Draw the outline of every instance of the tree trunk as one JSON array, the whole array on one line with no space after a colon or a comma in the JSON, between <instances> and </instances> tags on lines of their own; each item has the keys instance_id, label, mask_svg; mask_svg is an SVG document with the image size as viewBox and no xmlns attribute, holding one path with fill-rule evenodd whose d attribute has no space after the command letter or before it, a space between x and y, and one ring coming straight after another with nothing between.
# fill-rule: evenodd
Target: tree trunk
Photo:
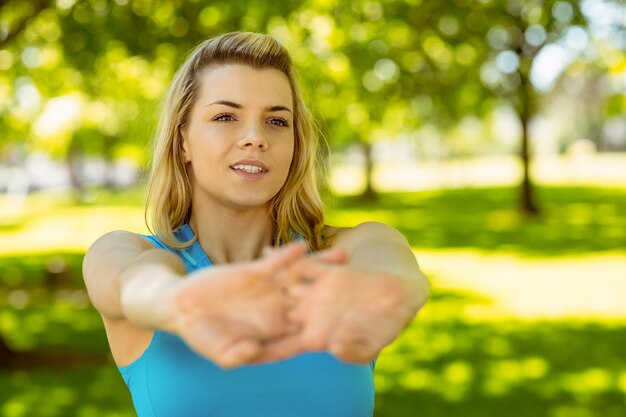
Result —
<instances>
[{"instance_id":1,"label":"tree trunk","mask_svg":"<svg viewBox=\"0 0 626 417\"><path fill-rule=\"evenodd\" d=\"M533 105L532 87L527 74L522 71L520 72L521 80L519 91L518 111L522 128L522 140L520 154L522 161L523 171L523 175L521 187L520 206L522 213L526 216L533 217L538 215L540 211L535 199L534 188L530 173L530 169L531 155L529 139L529 125L531 117Z\"/></svg>"},{"instance_id":2,"label":"tree trunk","mask_svg":"<svg viewBox=\"0 0 626 417\"><path fill-rule=\"evenodd\" d=\"M84 203L87 199L85 186L83 183L81 176L83 153L76 133L74 133L67 149L65 157L66 159L66 165L68 170L70 182L75 199L80 204Z\"/></svg>"},{"instance_id":3,"label":"tree trunk","mask_svg":"<svg viewBox=\"0 0 626 417\"><path fill-rule=\"evenodd\" d=\"M4 339L0 334L0 369L7 369L11 368L15 360L16 356L15 352L8 346L4 340Z\"/></svg>"},{"instance_id":4,"label":"tree trunk","mask_svg":"<svg viewBox=\"0 0 626 417\"><path fill-rule=\"evenodd\" d=\"M534 216L539 214L539 209L536 203L534 195L534 187L530 175L530 159L531 159L529 147L528 126L529 120L522 119L522 128L523 132L522 137L522 141L521 154L523 170L523 175L520 200L521 208L523 214L529 216Z\"/></svg>"},{"instance_id":5,"label":"tree trunk","mask_svg":"<svg viewBox=\"0 0 626 417\"><path fill-rule=\"evenodd\" d=\"M361 196L362 200L369 202L377 201L378 197L377 193L373 186L372 175L373 177L373 170L374 166L372 154L372 148L371 144L367 142L362 143L365 159L365 173L366 187L364 191Z\"/></svg>"}]
</instances>

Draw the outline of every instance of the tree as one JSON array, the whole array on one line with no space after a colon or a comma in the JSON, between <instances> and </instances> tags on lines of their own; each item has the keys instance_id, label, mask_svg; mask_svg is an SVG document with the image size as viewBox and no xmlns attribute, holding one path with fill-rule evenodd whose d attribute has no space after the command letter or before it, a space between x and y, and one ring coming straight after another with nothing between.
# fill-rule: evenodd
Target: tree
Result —
<instances>
[{"instance_id":1,"label":"tree","mask_svg":"<svg viewBox=\"0 0 626 417\"><path fill-rule=\"evenodd\" d=\"M518 115L522 129L520 152L523 168L523 178L521 186L521 209L524 214L535 215L540 211L534 196L530 173L531 151L529 141L529 128L531 120L539 112L537 94L531 80L531 71L536 58L544 47L561 39L567 30L574 25L584 25L586 21L577 1L552 0L546 1L530 1L508 0L486 3L484 11L491 24L484 38L492 49L491 58L482 69L485 73L483 80L495 93L510 100Z\"/></svg>"},{"instance_id":2,"label":"tree","mask_svg":"<svg viewBox=\"0 0 626 417\"><path fill-rule=\"evenodd\" d=\"M108 158L115 158L124 148L143 149L157 120L157 103L182 57L201 39L231 30L269 31L287 45L303 75L304 84L334 146L357 142L366 152L368 185L366 195L375 196L371 183L372 145L377 139L397 136L430 123L447 130L466 115L486 116L499 101L506 100L516 109L523 132L519 152L525 169L521 197L523 211L530 214L537 212L529 172L530 154L527 126L540 109L530 73L537 58L546 46L558 41L573 26L587 24L576 0L455 0L450 2L381 0L282 2L249 1L244 3L219 1L208 3L177 0L103 2L98 0L20 2L15 0L0 5L0 48L1 60L0 91L0 141L26 141L69 160L83 153L108 153ZM81 109L78 119L58 131L42 135L29 129L46 111L51 98L73 96Z\"/></svg>"}]
</instances>

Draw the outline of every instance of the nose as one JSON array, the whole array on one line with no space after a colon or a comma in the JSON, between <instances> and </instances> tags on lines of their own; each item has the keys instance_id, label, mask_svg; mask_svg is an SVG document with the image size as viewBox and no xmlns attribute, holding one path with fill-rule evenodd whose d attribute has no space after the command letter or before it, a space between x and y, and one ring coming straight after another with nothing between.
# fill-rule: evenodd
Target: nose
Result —
<instances>
[{"instance_id":1,"label":"nose","mask_svg":"<svg viewBox=\"0 0 626 417\"><path fill-rule=\"evenodd\" d=\"M243 149L257 149L264 151L269 149L269 143L259 129L254 127L250 127L245 133L239 142L239 147Z\"/></svg>"}]
</instances>

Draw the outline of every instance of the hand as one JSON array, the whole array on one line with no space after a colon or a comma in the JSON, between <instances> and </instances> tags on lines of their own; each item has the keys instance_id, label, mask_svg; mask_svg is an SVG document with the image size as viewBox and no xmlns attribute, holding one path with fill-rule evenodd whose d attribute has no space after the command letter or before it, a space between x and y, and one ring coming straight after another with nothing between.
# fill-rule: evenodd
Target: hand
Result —
<instances>
[{"instance_id":1,"label":"hand","mask_svg":"<svg viewBox=\"0 0 626 417\"><path fill-rule=\"evenodd\" d=\"M391 343L415 315L420 306L417 287L406 280L385 272L355 267L345 264L330 264L318 259L301 259L283 284L291 284L289 294L298 301L288 316L291 321L300 325L302 329L299 334L292 334L269 342L258 361L281 359L305 351L315 351L326 350L345 362L367 363L374 359L383 347Z\"/></svg>"},{"instance_id":2,"label":"hand","mask_svg":"<svg viewBox=\"0 0 626 417\"><path fill-rule=\"evenodd\" d=\"M303 258L306 252L306 246L301 243L294 243L270 252L262 259L244 264L236 264L198 270L182 281L175 291L173 301L173 322L171 327L180 335L193 350L212 360L223 368L232 368L249 362L261 353L264 341L289 335L294 329L293 324L289 323L286 317L286 311L292 306L292 302L276 280L276 275L297 260Z\"/></svg>"}]
</instances>

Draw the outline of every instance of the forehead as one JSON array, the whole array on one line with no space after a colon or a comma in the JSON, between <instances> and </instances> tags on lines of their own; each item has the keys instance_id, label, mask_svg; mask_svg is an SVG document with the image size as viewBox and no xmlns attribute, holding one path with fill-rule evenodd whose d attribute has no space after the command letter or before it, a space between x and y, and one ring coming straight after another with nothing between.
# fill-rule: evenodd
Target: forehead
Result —
<instances>
[{"instance_id":1,"label":"forehead","mask_svg":"<svg viewBox=\"0 0 626 417\"><path fill-rule=\"evenodd\" d=\"M200 104L205 105L216 100L227 100L241 104L245 107L259 105L264 107L280 105L292 108L293 97L288 78L283 72L272 68L264 69L256 69L246 65L233 64L208 67L200 76L201 84L199 98Z\"/></svg>"}]
</instances>

